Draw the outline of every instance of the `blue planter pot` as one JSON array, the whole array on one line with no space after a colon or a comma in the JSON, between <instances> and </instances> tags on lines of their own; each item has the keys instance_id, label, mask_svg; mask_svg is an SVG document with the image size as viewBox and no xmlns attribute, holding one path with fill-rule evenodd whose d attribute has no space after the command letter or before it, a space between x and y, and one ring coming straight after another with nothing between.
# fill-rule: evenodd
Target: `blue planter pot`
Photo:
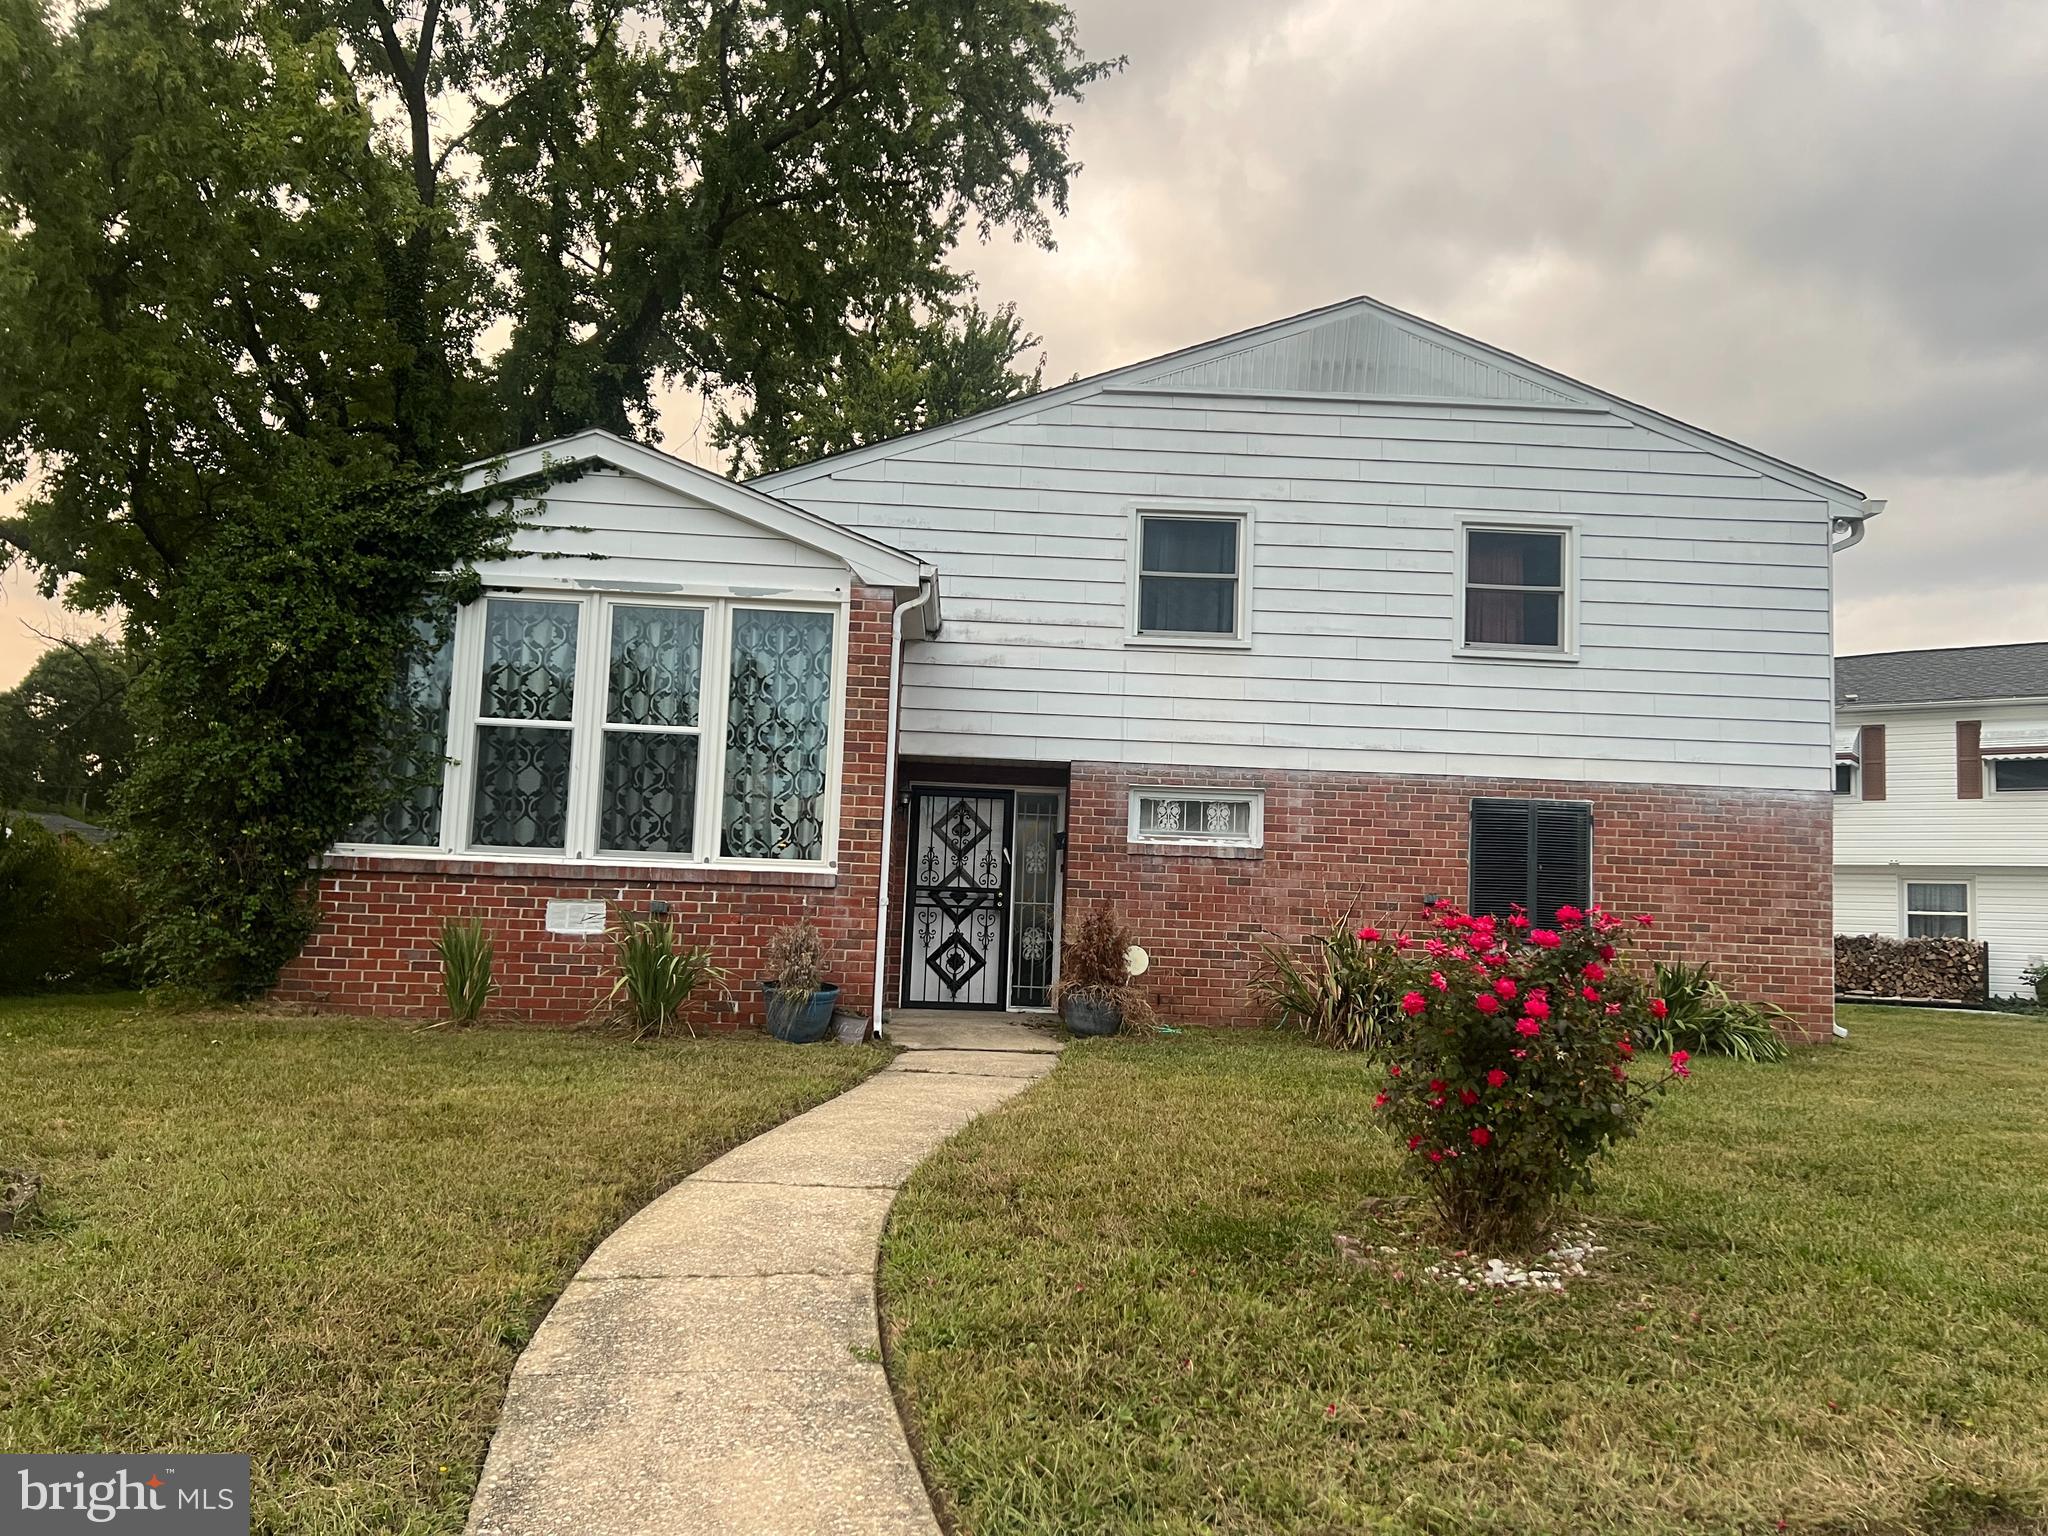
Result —
<instances>
[{"instance_id":1,"label":"blue planter pot","mask_svg":"<svg viewBox=\"0 0 2048 1536\"><path fill-rule=\"evenodd\" d=\"M839 990L836 986L821 987L799 1006L780 997L778 983L763 981L767 1029L777 1039L787 1043L804 1044L818 1042L830 1031Z\"/></svg>"},{"instance_id":2,"label":"blue planter pot","mask_svg":"<svg viewBox=\"0 0 2048 1536\"><path fill-rule=\"evenodd\" d=\"M1118 1034L1122 1027L1122 1011L1113 1003L1084 996L1073 996L1063 1000L1061 1016L1069 1031L1076 1036L1108 1036Z\"/></svg>"}]
</instances>

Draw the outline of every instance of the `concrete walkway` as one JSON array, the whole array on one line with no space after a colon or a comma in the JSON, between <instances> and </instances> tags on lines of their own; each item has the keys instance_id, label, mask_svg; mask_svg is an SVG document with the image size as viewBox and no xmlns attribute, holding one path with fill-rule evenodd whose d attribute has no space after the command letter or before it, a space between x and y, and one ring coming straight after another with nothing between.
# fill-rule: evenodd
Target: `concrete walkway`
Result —
<instances>
[{"instance_id":1,"label":"concrete walkway","mask_svg":"<svg viewBox=\"0 0 2048 1536\"><path fill-rule=\"evenodd\" d=\"M468 1522L470 1536L728 1536L938 1536L939 1530L881 1367L875 1279L880 1237L894 1194L913 1169L952 1133L1053 1070L1061 1043L1055 1034L988 1015L910 1014L890 1029L904 1054L865 1083L729 1152L648 1205L599 1246L555 1305L516 1365Z\"/></svg>"}]
</instances>

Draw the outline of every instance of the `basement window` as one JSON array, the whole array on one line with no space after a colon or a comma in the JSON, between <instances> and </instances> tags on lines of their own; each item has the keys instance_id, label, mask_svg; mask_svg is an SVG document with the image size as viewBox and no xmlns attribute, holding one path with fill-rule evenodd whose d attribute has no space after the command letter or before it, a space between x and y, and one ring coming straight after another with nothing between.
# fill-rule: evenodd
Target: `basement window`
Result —
<instances>
[{"instance_id":1,"label":"basement window","mask_svg":"<svg viewBox=\"0 0 2048 1536\"><path fill-rule=\"evenodd\" d=\"M1129 839L1132 843L1255 848L1263 844L1263 795L1257 791L1216 791L1158 788L1132 791Z\"/></svg>"},{"instance_id":2,"label":"basement window","mask_svg":"<svg viewBox=\"0 0 2048 1536\"><path fill-rule=\"evenodd\" d=\"M1904 884L1906 935L1909 939L1928 938L1969 938L1970 886L1965 882L1927 882L1909 881Z\"/></svg>"}]
</instances>

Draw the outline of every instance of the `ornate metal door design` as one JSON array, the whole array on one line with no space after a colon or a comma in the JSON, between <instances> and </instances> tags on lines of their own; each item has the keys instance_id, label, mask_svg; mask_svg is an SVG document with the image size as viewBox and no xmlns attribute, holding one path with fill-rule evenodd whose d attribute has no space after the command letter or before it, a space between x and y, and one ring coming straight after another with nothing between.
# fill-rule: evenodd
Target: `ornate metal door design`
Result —
<instances>
[{"instance_id":1,"label":"ornate metal door design","mask_svg":"<svg viewBox=\"0 0 2048 1536\"><path fill-rule=\"evenodd\" d=\"M919 788L912 791L902 996L904 1006L1003 1009L1006 1000L1013 795L1006 790L955 790Z\"/></svg>"}]
</instances>

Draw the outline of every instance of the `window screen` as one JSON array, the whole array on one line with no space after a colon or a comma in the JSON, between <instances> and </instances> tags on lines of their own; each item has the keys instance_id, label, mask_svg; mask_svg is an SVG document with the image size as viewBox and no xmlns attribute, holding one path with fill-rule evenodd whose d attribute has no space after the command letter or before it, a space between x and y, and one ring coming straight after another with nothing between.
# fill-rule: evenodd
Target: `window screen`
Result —
<instances>
[{"instance_id":1,"label":"window screen","mask_svg":"<svg viewBox=\"0 0 2048 1536\"><path fill-rule=\"evenodd\" d=\"M1239 634L1240 538L1243 522L1239 519L1141 515L1137 630L1139 634L1235 637Z\"/></svg>"},{"instance_id":2,"label":"window screen","mask_svg":"<svg viewBox=\"0 0 2048 1536\"><path fill-rule=\"evenodd\" d=\"M1992 771L1995 790L2001 792L2048 790L2048 758L2012 758L2008 759L1993 759Z\"/></svg>"},{"instance_id":3,"label":"window screen","mask_svg":"<svg viewBox=\"0 0 2048 1536\"><path fill-rule=\"evenodd\" d=\"M1565 533L1467 529L1464 643L1470 646L1560 650L1564 648L1564 591Z\"/></svg>"},{"instance_id":4,"label":"window screen","mask_svg":"<svg viewBox=\"0 0 2048 1536\"><path fill-rule=\"evenodd\" d=\"M1480 799L1472 803L1469 911L1505 918L1520 906L1538 927L1554 922L1559 906L1587 907L1591 898L1591 808L1581 803Z\"/></svg>"}]
</instances>

